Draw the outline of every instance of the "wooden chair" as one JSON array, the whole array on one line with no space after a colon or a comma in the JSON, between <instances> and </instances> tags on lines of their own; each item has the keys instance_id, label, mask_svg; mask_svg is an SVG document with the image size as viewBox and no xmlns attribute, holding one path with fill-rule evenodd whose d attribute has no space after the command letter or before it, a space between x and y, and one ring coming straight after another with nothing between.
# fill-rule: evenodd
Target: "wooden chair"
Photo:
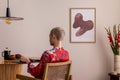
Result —
<instances>
[{"instance_id":1,"label":"wooden chair","mask_svg":"<svg viewBox=\"0 0 120 80\"><path fill-rule=\"evenodd\" d=\"M72 80L70 75L71 65L72 62L70 61L66 61L68 62L63 62L51 63L47 63L45 66L45 68L42 80ZM26 76L19 74L17 74L16 77L17 79L22 80L41 80L39 79L38 79Z\"/></svg>"}]
</instances>

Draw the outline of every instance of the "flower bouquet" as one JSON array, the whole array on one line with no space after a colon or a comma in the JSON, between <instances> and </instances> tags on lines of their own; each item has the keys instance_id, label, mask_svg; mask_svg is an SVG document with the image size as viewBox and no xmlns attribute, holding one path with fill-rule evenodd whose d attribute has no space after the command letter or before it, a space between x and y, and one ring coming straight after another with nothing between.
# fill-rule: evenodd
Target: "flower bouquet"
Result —
<instances>
[{"instance_id":1,"label":"flower bouquet","mask_svg":"<svg viewBox=\"0 0 120 80\"><path fill-rule=\"evenodd\" d=\"M112 51L113 51L114 55L119 55L120 54L119 50L120 46L120 23L118 26L114 25L113 28L113 32L112 34L109 26L109 28L105 28L107 32L108 37Z\"/></svg>"},{"instance_id":2,"label":"flower bouquet","mask_svg":"<svg viewBox=\"0 0 120 80\"><path fill-rule=\"evenodd\" d=\"M109 28L105 28L107 32L108 37L110 44L112 50L114 54L114 74L120 74L120 23L118 26L114 25L113 27L113 31L112 33L109 26Z\"/></svg>"}]
</instances>

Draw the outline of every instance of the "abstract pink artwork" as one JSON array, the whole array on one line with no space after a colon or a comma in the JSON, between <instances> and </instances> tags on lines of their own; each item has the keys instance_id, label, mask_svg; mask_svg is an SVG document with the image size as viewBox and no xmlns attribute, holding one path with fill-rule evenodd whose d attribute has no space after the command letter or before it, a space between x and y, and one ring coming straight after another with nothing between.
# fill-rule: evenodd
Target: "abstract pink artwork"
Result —
<instances>
[{"instance_id":1,"label":"abstract pink artwork","mask_svg":"<svg viewBox=\"0 0 120 80\"><path fill-rule=\"evenodd\" d=\"M95 31L96 23L95 25L96 21L96 9L94 8L70 8L70 42L87 42L91 43L89 42L94 43L96 42L95 35L96 37Z\"/></svg>"}]
</instances>

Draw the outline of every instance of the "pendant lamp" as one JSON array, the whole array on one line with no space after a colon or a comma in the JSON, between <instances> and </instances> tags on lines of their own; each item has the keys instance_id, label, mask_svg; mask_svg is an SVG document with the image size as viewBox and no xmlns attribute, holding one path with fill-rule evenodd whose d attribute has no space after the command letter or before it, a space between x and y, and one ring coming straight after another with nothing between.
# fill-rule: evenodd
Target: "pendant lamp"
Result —
<instances>
[{"instance_id":1,"label":"pendant lamp","mask_svg":"<svg viewBox=\"0 0 120 80\"><path fill-rule=\"evenodd\" d=\"M9 4L9 0L7 0L7 5L6 12L6 16L1 16L0 19L6 20L4 21L8 24L11 24L13 22L11 21L15 21L24 20L24 18L20 17L15 17L11 16L10 11Z\"/></svg>"}]
</instances>

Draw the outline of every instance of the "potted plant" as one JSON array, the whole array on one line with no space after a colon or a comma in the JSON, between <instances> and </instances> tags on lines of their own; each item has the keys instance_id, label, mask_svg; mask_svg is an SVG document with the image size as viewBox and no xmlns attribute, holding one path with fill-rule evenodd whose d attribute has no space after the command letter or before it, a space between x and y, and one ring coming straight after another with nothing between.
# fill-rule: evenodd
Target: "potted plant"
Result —
<instances>
[{"instance_id":1,"label":"potted plant","mask_svg":"<svg viewBox=\"0 0 120 80\"><path fill-rule=\"evenodd\" d=\"M110 27L104 29L108 32L107 33L110 45L114 55L114 72L118 74L120 74L120 23L118 26L114 25L113 28L113 32L111 32Z\"/></svg>"}]
</instances>

